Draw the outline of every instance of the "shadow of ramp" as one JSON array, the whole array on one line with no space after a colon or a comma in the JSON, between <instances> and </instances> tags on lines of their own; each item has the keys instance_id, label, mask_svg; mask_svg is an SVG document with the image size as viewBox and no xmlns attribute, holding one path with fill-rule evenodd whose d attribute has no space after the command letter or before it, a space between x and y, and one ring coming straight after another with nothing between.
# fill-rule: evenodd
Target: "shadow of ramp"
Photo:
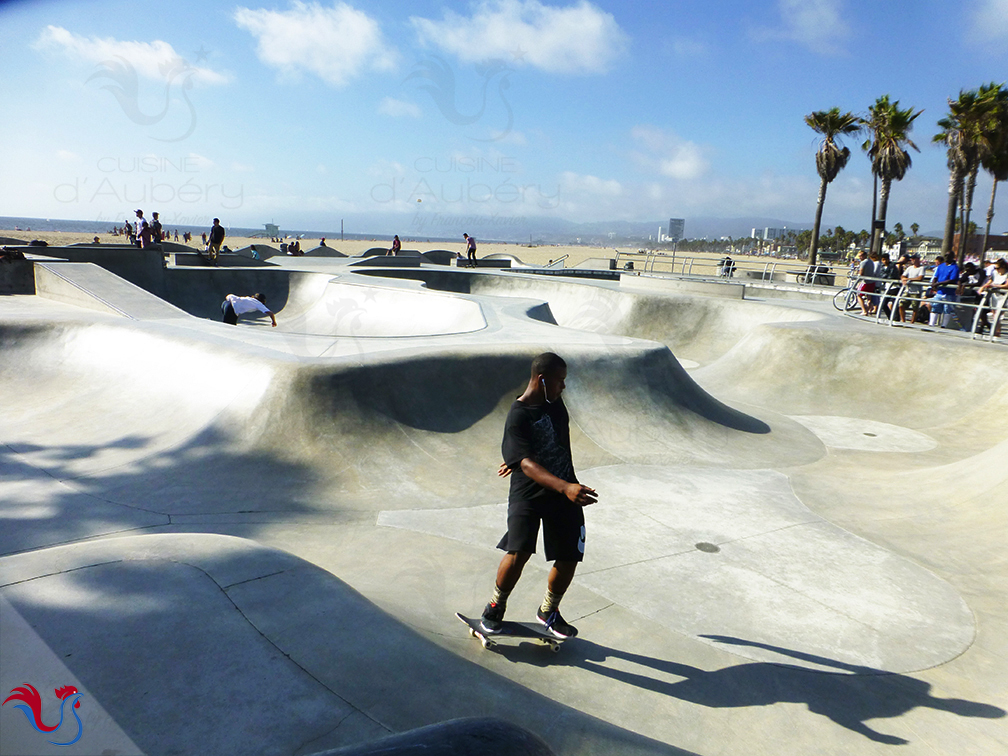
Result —
<instances>
[{"instance_id":1,"label":"shadow of ramp","mask_svg":"<svg viewBox=\"0 0 1008 756\"><path fill-rule=\"evenodd\" d=\"M410 428L441 433L456 433L467 429L492 412L505 394L511 392L517 396L528 379L529 365L534 354L524 355L475 355L451 354L410 358L400 361L367 365L345 372L317 375L310 379L309 393L324 412L336 413L344 396L351 396L359 407L384 415Z\"/></svg>"},{"instance_id":2,"label":"shadow of ramp","mask_svg":"<svg viewBox=\"0 0 1008 756\"><path fill-rule=\"evenodd\" d=\"M385 613L334 575L286 552L229 536L184 533L103 539L0 558L0 597L17 613L18 647L31 651L4 660L3 679L22 680L45 673L78 687L144 753L308 753L369 742L397 733L457 718L494 718L519 724L549 745L556 754L682 756L687 752L626 730L556 702L463 659ZM92 740L93 752L101 752L103 744Z\"/></svg>"}]
</instances>

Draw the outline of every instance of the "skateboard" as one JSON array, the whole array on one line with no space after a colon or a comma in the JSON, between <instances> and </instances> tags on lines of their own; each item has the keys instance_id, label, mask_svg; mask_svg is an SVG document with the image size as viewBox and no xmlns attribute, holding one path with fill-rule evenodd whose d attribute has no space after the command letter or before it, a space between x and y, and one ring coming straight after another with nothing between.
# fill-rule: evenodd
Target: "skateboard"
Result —
<instances>
[{"instance_id":1,"label":"skateboard","mask_svg":"<svg viewBox=\"0 0 1008 756\"><path fill-rule=\"evenodd\" d=\"M489 649L497 645L498 638L524 639L535 640L549 647L555 653L559 651L564 639L557 638L546 630L543 626L536 623L526 622L502 621L499 633L485 633L480 624L480 618L469 618L456 611L456 617L468 626L470 635L480 640L484 648Z\"/></svg>"}]
</instances>

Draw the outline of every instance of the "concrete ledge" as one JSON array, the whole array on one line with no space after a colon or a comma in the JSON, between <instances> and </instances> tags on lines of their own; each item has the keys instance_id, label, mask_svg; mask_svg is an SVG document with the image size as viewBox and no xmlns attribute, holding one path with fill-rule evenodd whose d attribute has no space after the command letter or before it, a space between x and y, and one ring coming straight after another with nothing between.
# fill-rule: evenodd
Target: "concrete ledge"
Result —
<instances>
[{"instance_id":1,"label":"concrete ledge","mask_svg":"<svg viewBox=\"0 0 1008 756\"><path fill-rule=\"evenodd\" d=\"M479 258L474 261L470 261L463 258L457 258L455 261L455 267L463 268L467 267L505 269L510 269L512 266L512 259L504 259L488 257L485 258Z\"/></svg>"},{"instance_id":2,"label":"concrete ledge","mask_svg":"<svg viewBox=\"0 0 1008 756\"><path fill-rule=\"evenodd\" d=\"M520 268L516 272L547 276L556 276L570 278L619 281L621 277L621 271L615 270L603 270L587 268Z\"/></svg>"},{"instance_id":3,"label":"concrete ledge","mask_svg":"<svg viewBox=\"0 0 1008 756\"><path fill-rule=\"evenodd\" d=\"M35 282L32 262L27 260L3 259L0 263L0 294L35 294Z\"/></svg>"}]
</instances>

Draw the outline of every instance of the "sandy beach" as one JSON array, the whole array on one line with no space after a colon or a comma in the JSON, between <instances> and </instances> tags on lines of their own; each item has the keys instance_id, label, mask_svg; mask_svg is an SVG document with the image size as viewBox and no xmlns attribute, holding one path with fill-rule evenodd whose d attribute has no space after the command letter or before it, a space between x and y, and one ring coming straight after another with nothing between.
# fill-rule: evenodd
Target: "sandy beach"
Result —
<instances>
[{"instance_id":1,"label":"sandy beach","mask_svg":"<svg viewBox=\"0 0 1008 756\"><path fill-rule=\"evenodd\" d=\"M607 259L615 257L617 252L625 253L636 252L637 248L628 245L616 248L582 245L531 245L515 243L480 243L478 245L478 257L498 254L511 255L528 264L543 265L566 256L565 267L574 267L590 259ZM36 239L46 241L51 247L93 242L94 234L81 232L33 231L0 229L0 237L29 241ZM340 240L326 237L326 245L350 256L356 256L373 247L389 247L391 242L386 239ZM404 238L402 242L404 250L417 250L424 252L435 249L445 249L465 253L465 243L460 238L458 243L420 241ZM678 252L676 256L676 270L684 259L694 258L702 267L696 269L698 273L712 273L711 266L723 257L723 253L705 252ZM224 241L230 249L238 249L253 244L265 244L278 248L280 244L259 237L229 236ZM774 257L732 255L738 266L751 268L775 261ZM302 249L306 251L317 247L320 239L305 237L300 240ZM121 243L125 238L99 233L100 243ZM194 249L202 248L201 240L197 237L188 245ZM785 260L786 267L801 267L801 261Z\"/></svg>"}]
</instances>

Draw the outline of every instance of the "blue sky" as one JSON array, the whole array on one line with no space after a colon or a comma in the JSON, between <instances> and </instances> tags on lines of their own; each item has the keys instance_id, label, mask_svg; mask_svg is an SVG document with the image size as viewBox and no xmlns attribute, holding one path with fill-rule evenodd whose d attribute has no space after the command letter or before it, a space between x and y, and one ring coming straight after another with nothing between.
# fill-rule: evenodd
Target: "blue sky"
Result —
<instances>
[{"instance_id":1,"label":"blue sky","mask_svg":"<svg viewBox=\"0 0 1008 756\"><path fill-rule=\"evenodd\" d=\"M810 223L816 203L815 137L801 119L811 111L835 106L861 113L882 93L923 111L912 134L920 149L905 180L893 187L888 219L930 230L942 227L948 178L943 151L929 143L950 95L1008 77L1008 0L885 2L814 0L639 2L508 0L477 2L108 2L23 0L0 4L0 144L0 215L114 220L137 207L159 211L168 222L202 224L217 215L228 225L257 226L272 219L287 228L337 229L344 218L349 231L434 236L447 217L468 219L486 235L505 238L510 224L533 219L658 221L673 216L689 218L762 216ZM861 229L870 220L871 180L867 159L857 151L828 194L823 223ZM994 230L1008 230L1008 189L998 204ZM983 176L975 202L982 216L989 199L990 180Z\"/></svg>"}]
</instances>

